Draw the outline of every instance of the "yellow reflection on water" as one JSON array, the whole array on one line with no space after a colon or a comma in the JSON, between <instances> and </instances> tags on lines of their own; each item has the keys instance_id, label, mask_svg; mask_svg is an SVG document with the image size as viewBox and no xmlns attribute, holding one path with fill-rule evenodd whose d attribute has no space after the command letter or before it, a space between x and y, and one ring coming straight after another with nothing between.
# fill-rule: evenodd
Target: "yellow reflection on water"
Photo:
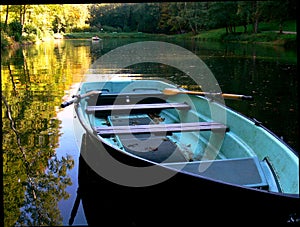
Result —
<instances>
[{"instance_id":1,"label":"yellow reflection on water","mask_svg":"<svg viewBox=\"0 0 300 227\"><path fill-rule=\"evenodd\" d=\"M61 134L61 122L57 117L62 98L74 83L80 83L91 62L89 45L73 44L77 42L62 42L45 42L37 45L27 46L11 51L3 52L1 56L1 76L2 104L6 101L7 105L2 105L2 123L3 137L2 143L3 157L3 190L4 220L5 226L24 225L62 225L62 218L57 204L61 200L70 197L65 188L73 183L66 172L74 167L74 160L68 154L60 159L56 155L56 148L58 148Z\"/></svg>"}]
</instances>

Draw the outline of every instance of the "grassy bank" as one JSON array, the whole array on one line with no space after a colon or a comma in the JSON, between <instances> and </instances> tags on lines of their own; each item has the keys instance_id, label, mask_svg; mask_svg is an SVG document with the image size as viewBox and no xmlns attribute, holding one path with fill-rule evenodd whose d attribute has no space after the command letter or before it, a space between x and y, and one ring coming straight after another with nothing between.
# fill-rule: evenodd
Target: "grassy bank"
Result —
<instances>
[{"instance_id":1,"label":"grassy bank","mask_svg":"<svg viewBox=\"0 0 300 227\"><path fill-rule=\"evenodd\" d=\"M246 34L243 26L237 26L235 32L236 33L230 33L226 34L226 29L224 28L216 29L208 31L204 31L194 37L195 39L202 40L207 40L227 42L257 43L273 45L290 46L296 45L296 40L297 34L291 34L287 33L279 34L278 28L279 28L277 23L259 23L259 31L256 35L252 32L252 28L249 24ZM290 21L286 22L283 28L283 31L296 32L296 21Z\"/></svg>"}]
</instances>

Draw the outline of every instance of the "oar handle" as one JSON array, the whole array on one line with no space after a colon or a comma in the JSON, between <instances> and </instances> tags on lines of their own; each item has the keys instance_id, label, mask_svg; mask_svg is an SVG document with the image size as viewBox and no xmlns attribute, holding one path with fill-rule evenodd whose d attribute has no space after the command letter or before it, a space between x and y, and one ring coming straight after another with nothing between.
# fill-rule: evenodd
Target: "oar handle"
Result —
<instances>
[{"instance_id":1,"label":"oar handle","mask_svg":"<svg viewBox=\"0 0 300 227\"><path fill-rule=\"evenodd\" d=\"M91 91L87 93L82 95L74 95L71 97L75 98L69 101L66 101L61 104L61 108L64 108L74 103L75 102L79 101L80 99L88 97L94 95L98 95L102 93L101 91Z\"/></svg>"},{"instance_id":2,"label":"oar handle","mask_svg":"<svg viewBox=\"0 0 300 227\"><path fill-rule=\"evenodd\" d=\"M224 94L221 94L223 98L228 99L234 99L249 100L253 100L253 97L251 96L242 95L230 94L222 93Z\"/></svg>"},{"instance_id":3,"label":"oar handle","mask_svg":"<svg viewBox=\"0 0 300 227\"><path fill-rule=\"evenodd\" d=\"M77 99L76 97L75 99L69 100L71 101L66 101L61 104L61 108L64 108L74 103Z\"/></svg>"}]
</instances>

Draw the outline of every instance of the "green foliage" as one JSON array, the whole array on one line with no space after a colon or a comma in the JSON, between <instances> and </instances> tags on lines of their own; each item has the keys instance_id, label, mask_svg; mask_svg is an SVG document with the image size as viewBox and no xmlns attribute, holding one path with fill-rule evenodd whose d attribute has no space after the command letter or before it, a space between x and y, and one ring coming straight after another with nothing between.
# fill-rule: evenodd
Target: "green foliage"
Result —
<instances>
[{"instance_id":1,"label":"green foliage","mask_svg":"<svg viewBox=\"0 0 300 227\"><path fill-rule=\"evenodd\" d=\"M33 34L37 35L37 30L38 30L35 26L31 24L28 24L24 26L24 32L28 34Z\"/></svg>"},{"instance_id":2,"label":"green foliage","mask_svg":"<svg viewBox=\"0 0 300 227\"><path fill-rule=\"evenodd\" d=\"M128 3L124 4L116 4L92 5L90 8L90 16L91 14L90 23L91 27L97 27L99 32L102 29L112 33L114 31L119 32L150 32L148 33L156 32L159 18L159 8L157 3L145 3L141 4L137 3L133 3L129 4Z\"/></svg>"},{"instance_id":3,"label":"green foliage","mask_svg":"<svg viewBox=\"0 0 300 227\"><path fill-rule=\"evenodd\" d=\"M104 29L100 31L107 32L121 32L122 31L120 27L117 28L110 26L105 25L101 28Z\"/></svg>"},{"instance_id":4,"label":"green foliage","mask_svg":"<svg viewBox=\"0 0 300 227\"><path fill-rule=\"evenodd\" d=\"M237 10L237 6L238 8L237 2L226 1L228 2L216 2L212 3L208 11L209 25L210 29L226 27L230 25L235 25L238 21L236 17Z\"/></svg>"},{"instance_id":5,"label":"green foliage","mask_svg":"<svg viewBox=\"0 0 300 227\"><path fill-rule=\"evenodd\" d=\"M296 4L295 0L281 0L277 1L250 1L182 2L124 3L98 4L66 4L61 5L57 4L49 5L21 5L1 6L1 12L4 12L1 18L1 27L5 28L6 16L6 12L8 12L8 23L7 34L12 37L17 41L21 40L22 23L25 33L24 40L33 42L39 39L47 38L55 33L96 32L104 33L119 32L133 32L173 34L192 34L200 38L218 40L222 39L223 33L217 36L215 32L208 35L205 31L221 28L226 28L221 32L232 33L224 40L243 40L246 36L237 37L236 33L258 33L264 31L275 31L281 29L291 31L296 31L296 24L292 25L289 21L296 21ZM262 39L268 40L272 38L262 36ZM4 42L1 46L6 46L7 42L2 38Z\"/></svg>"},{"instance_id":6,"label":"green foliage","mask_svg":"<svg viewBox=\"0 0 300 227\"><path fill-rule=\"evenodd\" d=\"M92 32L93 31L90 26L86 25L87 26L73 28L72 31L72 32L76 33L77 32ZM97 31L96 29L95 31Z\"/></svg>"},{"instance_id":7,"label":"green foliage","mask_svg":"<svg viewBox=\"0 0 300 227\"><path fill-rule=\"evenodd\" d=\"M0 29L2 31L0 32L5 31L6 27L5 29L5 23L4 22L0 22Z\"/></svg>"},{"instance_id":8,"label":"green foliage","mask_svg":"<svg viewBox=\"0 0 300 227\"><path fill-rule=\"evenodd\" d=\"M1 50L3 50L11 44L10 38L5 32L1 30Z\"/></svg>"},{"instance_id":9,"label":"green foliage","mask_svg":"<svg viewBox=\"0 0 300 227\"><path fill-rule=\"evenodd\" d=\"M21 39L22 31L22 27L21 23L17 21L14 21L9 24L9 30L8 32L9 36L13 37L15 41L20 41Z\"/></svg>"},{"instance_id":10,"label":"green foliage","mask_svg":"<svg viewBox=\"0 0 300 227\"><path fill-rule=\"evenodd\" d=\"M206 30L221 28L225 27L227 33L233 33L237 32L237 26L242 25L242 32L249 32L255 33L259 32L259 23L266 22L278 23L275 30L279 30L279 24L284 25L286 20L295 20L295 1L279 0L281 1L257 1L253 2L249 1L193 2L174 2L160 3L104 4L92 5L90 8L90 26L98 28L99 32L104 26L114 27L116 29L120 29L124 32L138 31L156 33L162 32L166 34L179 34L191 32L195 34L199 34Z\"/></svg>"},{"instance_id":11,"label":"green foliage","mask_svg":"<svg viewBox=\"0 0 300 227\"><path fill-rule=\"evenodd\" d=\"M260 23L259 28L260 31L278 31L280 23L277 21L274 21L270 22L264 22ZM285 31L289 31L296 32L297 30L296 20L290 20L282 23L282 29Z\"/></svg>"},{"instance_id":12,"label":"green foliage","mask_svg":"<svg viewBox=\"0 0 300 227\"><path fill-rule=\"evenodd\" d=\"M35 43L40 37L39 35L41 34L39 29L34 26L30 24L26 24L28 25L25 25L23 30L24 30L23 34L22 35L22 42L28 41L27 42Z\"/></svg>"}]
</instances>

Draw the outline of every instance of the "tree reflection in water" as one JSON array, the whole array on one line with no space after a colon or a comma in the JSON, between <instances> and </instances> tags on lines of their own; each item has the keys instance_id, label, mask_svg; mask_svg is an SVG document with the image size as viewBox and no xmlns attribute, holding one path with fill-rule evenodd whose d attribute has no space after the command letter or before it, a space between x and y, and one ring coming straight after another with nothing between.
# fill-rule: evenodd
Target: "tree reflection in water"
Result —
<instances>
[{"instance_id":1,"label":"tree reflection in water","mask_svg":"<svg viewBox=\"0 0 300 227\"><path fill-rule=\"evenodd\" d=\"M70 195L64 190L67 186L72 184L71 180L67 175L67 170L73 168L74 162L69 156L60 160L55 156L49 161L47 168L45 172L35 176L33 179L34 185L27 183L27 189L25 194L25 198L23 206L21 209L21 214L16 224L19 225L58 225L62 223L62 218L59 210L57 204L62 199L67 199Z\"/></svg>"},{"instance_id":2,"label":"tree reflection in water","mask_svg":"<svg viewBox=\"0 0 300 227\"><path fill-rule=\"evenodd\" d=\"M65 189L72 184L68 171L74 167L74 159L68 155L61 156L55 153L59 145L61 121L57 117L57 108L60 104L65 91L72 83L73 68L77 70L79 69L67 63L69 53L76 50L72 46L60 49L64 52L59 58L53 54L53 50L61 47L50 44L45 46L35 46L35 48L21 48L12 53L2 53L1 62L2 106L2 139L3 161L3 192L4 226L21 226L62 225L63 218L59 209L58 202L64 199L68 199L70 196Z\"/></svg>"},{"instance_id":3,"label":"tree reflection in water","mask_svg":"<svg viewBox=\"0 0 300 227\"><path fill-rule=\"evenodd\" d=\"M5 148L3 152L4 164L4 196L5 218L5 225L9 226L16 225L33 225L37 226L44 225L58 225L62 223L62 219L57 204L62 199L67 199L70 195L64 190L67 186L72 184L70 177L67 174L67 170L72 169L74 165L74 161L71 156L63 157L59 160L56 155L54 148L56 148L59 134L58 127L53 132L53 128L51 127L51 133L42 137L39 135L39 145L27 143L23 146L21 141L26 137L26 133L21 136L16 127L16 123L12 117L13 114L4 95L2 93L2 100L6 109L6 115L12 130L7 130L3 137L5 142L3 146ZM58 120L52 120L52 126L59 126ZM51 141L56 141L56 144L51 143ZM9 123L4 118L3 121ZM49 139L54 136L55 139Z\"/></svg>"}]
</instances>

